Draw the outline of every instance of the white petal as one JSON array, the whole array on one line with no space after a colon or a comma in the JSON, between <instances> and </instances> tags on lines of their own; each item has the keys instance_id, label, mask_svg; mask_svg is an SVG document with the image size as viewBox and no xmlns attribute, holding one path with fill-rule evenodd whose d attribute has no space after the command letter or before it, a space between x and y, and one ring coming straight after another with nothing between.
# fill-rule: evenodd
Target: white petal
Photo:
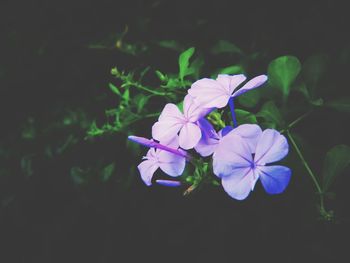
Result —
<instances>
[{"instance_id":1,"label":"white petal","mask_svg":"<svg viewBox=\"0 0 350 263\"><path fill-rule=\"evenodd\" d=\"M140 173L142 179L147 186L150 186L152 183L152 179L153 175L158 168L159 167L156 161L152 160L146 160L142 162L137 166Z\"/></svg>"},{"instance_id":2,"label":"white petal","mask_svg":"<svg viewBox=\"0 0 350 263\"><path fill-rule=\"evenodd\" d=\"M247 79L246 78L243 74L231 75L223 74L219 74L216 80L224 87L225 87L225 90L227 90L228 94L232 95L233 91L243 82Z\"/></svg>"},{"instance_id":3,"label":"white petal","mask_svg":"<svg viewBox=\"0 0 350 263\"><path fill-rule=\"evenodd\" d=\"M192 97L192 96L188 94L188 95L185 96L184 101L184 116L191 122L195 122L199 119L203 117L209 113L212 109L210 108L205 108L200 104L195 101Z\"/></svg>"},{"instance_id":4,"label":"white petal","mask_svg":"<svg viewBox=\"0 0 350 263\"><path fill-rule=\"evenodd\" d=\"M231 197L238 200L242 200L246 198L254 187L255 184L257 180L251 168L239 168L241 169L236 169L232 171L232 174L227 176L223 177L221 182L224 189Z\"/></svg>"},{"instance_id":5,"label":"white petal","mask_svg":"<svg viewBox=\"0 0 350 263\"><path fill-rule=\"evenodd\" d=\"M255 156L255 163L262 165L273 162L278 161L285 157L288 153L289 149L289 146L286 138L277 131L272 129L267 129L263 131L257 144Z\"/></svg>"},{"instance_id":6,"label":"white petal","mask_svg":"<svg viewBox=\"0 0 350 263\"><path fill-rule=\"evenodd\" d=\"M186 158L174 154L166 151L159 151L158 154L158 163L161 170L170 176L175 177L179 176L183 173L185 166L186 162Z\"/></svg>"},{"instance_id":7,"label":"white petal","mask_svg":"<svg viewBox=\"0 0 350 263\"><path fill-rule=\"evenodd\" d=\"M179 122L180 123L169 121L157 121L152 127L152 137L155 139L159 141L168 142L174 138L175 137L176 137L181 128L182 128L183 124Z\"/></svg>"},{"instance_id":8,"label":"white petal","mask_svg":"<svg viewBox=\"0 0 350 263\"><path fill-rule=\"evenodd\" d=\"M254 124L242 124L244 125L240 125L233 130L232 133L233 133L240 136L241 137L246 141L249 146L251 153L255 153L257 143L262 133L262 131L260 127L258 125Z\"/></svg>"},{"instance_id":9,"label":"white petal","mask_svg":"<svg viewBox=\"0 0 350 263\"><path fill-rule=\"evenodd\" d=\"M199 127L196 124L192 123L186 123L182 128L180 131L179 138L179 143L180 147L187 150L188 149L190 149L196 146L199 141L201 137L201 131Z\"/></svg>"},{"instance_id":10,"label":"white petal","mask_svg":"<svg viewBox=\"0 0 350 263\"><path fill-rule=\"evenodd\" d=\"M167 104L166 104L161 113L158 120L161 121L167 121L171 122L171 121L175 122L179 122L179 121L184 119L183 115L180 111L178 107L175 104L169 103Z\"/></svg>"},{"instance_id":11,"label":"white petal","mask_svg":"<svg viewBox=\"0 0 350 263\"><path fill-rule=\"evenodd\" d=\"M252 162L252 156L249 147L245 141L240 137L234 134L230 133L221 139L219 143L214 151L213 156L213 170L215 175L219 177L223 177L231 174L232 170L239 168L243 168L250 167Z\"/></svg>"},{"instance_id":12,"label":"white petal","mask_svg":"<svg viewBox=\"0 0 350 263\"><path fill-rule=\"evenodd\" d=\"M193 97L196 102L204 108L221 108L227 105L228 102L231 95L228 90L227 90L217 81L212 79L204 78L193 83L191 87L187 92Z\"/></svg>"}]
</instances>

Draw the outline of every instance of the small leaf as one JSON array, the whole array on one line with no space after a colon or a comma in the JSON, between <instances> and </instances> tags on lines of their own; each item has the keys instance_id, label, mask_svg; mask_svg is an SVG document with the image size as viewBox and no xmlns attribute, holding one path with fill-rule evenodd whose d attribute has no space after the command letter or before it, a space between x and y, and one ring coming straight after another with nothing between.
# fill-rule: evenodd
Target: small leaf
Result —
<instances>
[{"instance_id":1,"label":"small leaf","mask_svg":"<svg viewBox=\"0 0 350 263\"><path fill-rule=\"evenodd\" d=\"M150 97L144 95L140 93L134 97L134 101L136 105L137 113L141 113L141 112L148 101Z\"/></svg>"},{"instance_id":2,"label":"small leaf","mask_svg":"<svg viewBox=\"0 0 350 263\"><path fill-rule=\"evenodd\" d=\"M167 76L162 73L161 71L157 70L155 72L160 81L165 82L167 81Z\"/></svg>"},{"instance_id":3,"label":"small leaf","mask_svg":"<svg viewBox=\"0 0 350 263\"><path fill-rule=\"evenodd\" d=\"M241 109L235 109L235 113L236 115L237 121L239 125L244 124L256 124L257 122L256 116L252 113Z\"/></svg>"},{"instance_id":4,"label":"small leaf","mask_svg":"<svg viewBox=\"0 0 350 263\"><path fill-rule=\"evenodd\" d=\"M225 53L236 54L243 54L242 50L232 43L228 41L224 40L220 40L211 50L212 53L216 55L219 54Z\"/></svg>"},{"instance_id":5,"label":"small leaf","mask_svg":"<svg viewBox=\"0 0 350 263\"><path fill-rule=\"evenodd\" d=\"M331 149L327 152L324 163L323 176L323 192L327 192L336 177L339 176L350 163L350 147L346 145L336 145Z\"/></svg>"},{"instance_id":6,"label":"small leaf","mask_svg":"<svg viewBox=\"0 0 350 263\"><path fill-rule=\"evenodd\" d=\"M104 167L101 174L101 178L102 182L107 182L113 174L113 173L115 170L115 163L112 163Z\"/></svg>"},{"instance_id":7,"label":"small leaf","mask_svg":"<svg viewBox=\"0 0 350 263\"><path fill-rule=\"evenodd\" d=\"M109 87L112 92L119 96L121 96L121 94L119 90L114 84L110 83L109 82Z\"/></svg>"},{"instance_id":8,"label":"small leaf","mask_svg":"<svg viewBox=\"0 0 350 263\"><path fill-rule=\"evenodd\" d=\"M258 115L255 116L264 118L264 120L268 123L271 128L275 128L278 127L283 128L285 125L284 121L281 114L280 115L280 111L277 107L273 101L268 101L263 105L261 109L257 114Z\"/></svg>"},{"instance_id":9,"label":"small leaf","mask_svg":"<svg viewBox=\"0 0 350 263\"><path fill-rule=\"evenodd\" d=\"M339 111L342 112L350 113L350 98L346 98L347 97L343 98L339 98L337 99L326 103L325 106Z\"/></svg>"},{"instance_id":10,"label":"small leaf","mask_svg":"<svg viewBox=\"0 0 350 263\"><path fill-rule=\"evenodd\" d=\"M272 85L282 89L282 91L284 98L287 98L289 94L291 86L298 75L301 69L301 65L299 61L296 57L292 56L282 56L275 59L269 64L268 68L268 72L269 80Z\"/></svg>"},{"instance_id":11,"label":"small leaf","mask_svg":"<svg viewBox=\"0 0 350 263\"><path fill-rule=\"evenodd\" d=\"M261 96L260 90L256 89L254 89L239 96L238 99L239 103L244 106L249 108L251 107L255 107L259 101Z\"/></svg>"},{"instance_id":12,"label":"small leaf","mask_svg":"<svg viewBox=\"0 0 350 263\"><path fill-rule=\"evenodd\" d=\"M188 76L189 61L193 54L194 54L195 48L193 47L190 48L180 54L178 64L179 62L179 77L182 81L187 74Z\"/></svg>"},{"instance_id":13,"label":"small leaf","mask_svg":"<svg viewBox=\"0 0 350 263\"><path fill-rule=\"evenodd\" d=\"M123 101L126 103L127 106L129 103L130 96L129 89L126 89L122 96Z\"/></svg>"}]
</instances>

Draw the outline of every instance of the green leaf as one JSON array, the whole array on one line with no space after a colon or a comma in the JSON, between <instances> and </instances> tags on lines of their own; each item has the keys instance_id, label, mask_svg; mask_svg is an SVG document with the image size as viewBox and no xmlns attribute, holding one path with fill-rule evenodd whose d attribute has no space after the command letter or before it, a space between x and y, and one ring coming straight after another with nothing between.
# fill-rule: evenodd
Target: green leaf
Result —
<instances>
[{"instance_id":1,"label":"green leaf","mask_svg":"<svg viewBox=\"0 0 350 263\"><path fill-rule=\"evenodd\" d=\"M219 40L217 44L211 49L211 52L215 55L224 53L235 54L243 54L242 50L232 43L228 41L224 40Z\"/></svg>"},{"instance_id":2,"label":"green leaf","mask_svg":"<svg viewBox=\"0 0 350 263\"><path fill-rule=\"evenodd\" d=\"M114 84L110 83L109 82L109 87L112 92L119 96L121 96L121 94L119 90Z\"/></svg>"},{"instance_id":3,"label":"green leaf","mask_svg":"<svg viewBox=\"0 0 350 263\"><path fill-rule=\"evenodd\" d=\"M241 95L238 98L239 103L244 106L249 108L254 107L256 106L260 99L261 95L260 90L256 89L254 89Z\"/></svg>"},{"instance_id":4,"label":"green leaf","mask_svg":"<svg viewBox=\"0 0 350 263\"><path fill-rule=\"evenodd\" d=\"M275 59L269 64L268 68L268 72L269 80L272 85L277 87L281 89L284 98L286 99L289 94L291 86L298 75L301 69L301 65L297 57L291 56L282 56Z\"/></svg>"},{"instance_id":5,"label":"green leaf","mask_svg":"<svg viewBox=\"0 0 350 263\"><path fill-rule=\"evenodd\" d=\"M137 113L141 113L141 112L148 101L150 97L144 95L140 93L136 95L133 100L136 105Z\"/></svg>"},{"instance_id":6,"label":"green leaf","mask_svg":"<svg viewBox=\"0 0 350 263\"><path fill-rule=\"evenodd\" d=\"M130 95L129 89L126 89L122 96L122 98L126 105L130 104L129 103Z\"/></svg>"},{"instance_id":7,"label":"green leaf","mask_svg":"<svg viewBox=\"0 0 350 263\"><path fill-rule=\"evenodd\" d=\"M257 117L261 117L265 120L267 125L272 128L277 128L275 127L283 128L285 125L285 123L279 110L273 101L268 101L263 105L261 109L256 115Z\"/></svg>"},{"instance_id":8,"label":"green leaf","mask_svg":"<svg viewBox=\"0 0 350 263\"><path fill-rule=\"evenodd\" d=\"M168 77L161 72L162 71L156 70L155 72L160 81L165 82L166 82L168 78L166 78Z\"/></svg>"},{"instance_id":9,"label":"green leaf","mask_svg":"<svg viewBox=\"0 0 350 263\"><path fill-rule=\"evenodd\" d=\"M101 178L102 182L107 182L113 174L113 173L115 170L115 163L112 163L104 167L101 174Z\"/></svg>"},{"instance_id":10,"label":"green leaf","mask_svg":"<svg viewBox=\"0 0 350 263\"><path fill-rule=\"evenodd\" d=\"M337 99L326 103L325 105L328 107L339 111L342 112L350 113L350 98L346 97L344 98L339 98Z\"/></svg>"},{"instance_id":11,"label":"green leaf","mask_svg":"<svg viewBox=\"0 0 350 263\"><path fill-rule=\"evenodd\" d=\"M179 77L182 81L183 79L183 78L189 74L188 72L189 66L189 61L193 54L194 54L195 48L193 47L190 48L180 54L178 62L179 64Z\"/></svg>"},{"instance_id":12,"label":"green leaf","mask_svg":"<svg viewBox=\"0 0 350 263\"><path fill-rule=\"evenodd\" d=\"M343 171L350 163L350 147L346 145L337 145L327 152L324 163L323 176L323 192L327 192L336 177L340 175Z\"/></svg>"},{"instance_id":13,"label":"green leaf","mask_svg":"<svg viewBox=\"0 0 350 263\"><path fill-rule=\"evenodd\" d=\"M237 121L239 125L244 124L256 124L257 122L256 116L252 113L241 109L235 109L235 113L236 115Z\"/></svg>"}]
</instances>

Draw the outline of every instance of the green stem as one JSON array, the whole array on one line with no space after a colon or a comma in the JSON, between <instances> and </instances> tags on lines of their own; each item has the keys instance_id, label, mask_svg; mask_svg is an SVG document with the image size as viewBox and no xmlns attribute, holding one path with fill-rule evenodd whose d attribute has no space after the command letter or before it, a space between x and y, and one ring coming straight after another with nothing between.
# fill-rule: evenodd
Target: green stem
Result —
<instances>
[{"instance_id":1,"label":"green stem","mask_svg":"<svg viewBox=\"0 0 350 263\"><path fill-rule=\"evenodd\" d=\"M309 166L299 148L291 134L289 130L286 130L288 138L289 138L298 155L304 166L309 174L315 185L317 189L317 191L321 196L323 193L323 192L318 181L317 181L316 177Z\"/></svg>"},{"instance_id":2,"label":"green stem","mask_svg":"<svg viewBox=\"0 0 350 263\"><path fill-rule=\"evenodd\" d=\"M300 116L289 124L288 125L286 129L284 129L280 130L280 133L285 133L283 132L289 131L287 130L293 127L298 123L311 114L312 110L311 110L309 111L304 114Z\"/></svg>"},{"instance_id":3,"label":"green stem","mask_svg":"<svg viewBox=\"0 0 350 263\"><path fill-rule=\"evenodd\" d=\"M135 82L136 83L130 83L130 85L142 90L146 91L155 95L161 96L165 96L169 94L165 92L159 92L151 89L140 84Z\"/></svg>"},{"instance_id":4,"label":"green stem","mask_svg":"<svg viewBox=\"0 0 350 263\"><path fill-rule=\"evenodd\" d=\"M287 128L286 133L287 131L287 135L296 151L299 157L310 176L314 183L316 187L320 200L320 211L323 216L326 214L327 214L327 212L324 206L324 197L322 189L320 185L310 167L306 161L297 144L296 143L289 130Z\"/></svg>"}]
</instances>

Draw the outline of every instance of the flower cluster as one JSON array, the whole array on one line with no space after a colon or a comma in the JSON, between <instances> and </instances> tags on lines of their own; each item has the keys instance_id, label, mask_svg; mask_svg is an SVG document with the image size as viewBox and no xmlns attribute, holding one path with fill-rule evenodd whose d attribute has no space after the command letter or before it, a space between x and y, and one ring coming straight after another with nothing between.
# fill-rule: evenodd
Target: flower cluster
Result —
<instances>
[{"instance_id":1,"label":"flower cluster","mask_svg":"<svg viewBox=\"0 0 350 263\"><path fill-rule=\"evenodd\" d=\"M279 165L266 165L280 160L287 155L289 147L286 138L277 131L272 129L262 130L257 124L244 124L237 126L234 110L234 98L250 90L259 87L267 81L267 75L261 75L252 79L239 88L247 79L243 74L233 75L220 74L216 79L203 78L193 83L183 101L183 111L180 111L177 105L170 103L166 104L160 115L158 120L152 127L152 139L148 139L131 135L128 139L151 148L138 166L138 169L145 184L151 186L153 175L158 168L171 177L181 176L185 168L186 162L195 158L185 151L193 149L202 157L212 156L213 173L219 178L224 189L231 197L240 200L245 199L253 189L259 178L267 194L277 194L283 192L288 184L291 176L291 170L287 167ZM227 126L219 131L215 130L213 126L205 117L213 110L222 108L230 106L233 122L233 127ZM181 182L168 180L156 180L157 183L168 186L179 186Z\"/></svg>"}]
</instances>

